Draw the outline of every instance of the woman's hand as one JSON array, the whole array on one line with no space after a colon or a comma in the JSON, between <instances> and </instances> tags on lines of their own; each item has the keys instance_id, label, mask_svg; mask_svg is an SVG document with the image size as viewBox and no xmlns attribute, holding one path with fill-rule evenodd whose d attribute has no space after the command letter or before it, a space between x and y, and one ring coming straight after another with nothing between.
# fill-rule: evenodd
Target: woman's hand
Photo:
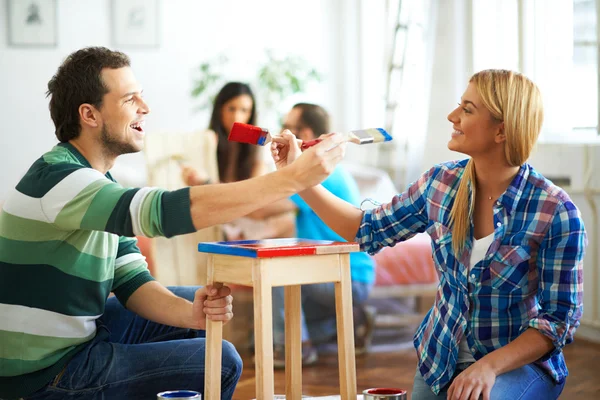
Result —
<instances>
[{"instance_id":1,"label":"woman's hand","mask_svg":"<svg viewBox=\"0 0 600 400\"><path fill-rule=\"evenodd\" d=\"M300 191L314 186L322 182L332 173L339 162L343 159L345 152L345 141L343 135L339 134L331 134L317 144L300 154L298 143L293 137L287 137L287 144L282 146L283 152L279 150L279 160L274 157L275 161L281 163L279 167L289 171L291 175L290 179L300 184L302 188Z\"/></svg>"},{"instance_id":2,"label":"woman's hand","mask_svg":"<svg viewBox=\"0 0 600 400\"><path fill-rule=\"evenodd\" d=\"M460 373L454 380L447 391L447 400L479 400L481 395L485 400L490 400L491 390L495 383L496 374L488 364L484 360L479 360Z\"/></svg>"},{"instance_id":3,"label":"woman's hand","mask_svg":"<svg viewBox=\"0 0 600 400\"><path fill-rule=\"evenodd\" d=\"M290 130L283 130L279 136L272 137L271 150L271 154L277 169L279 169L290 164L298 158L302 152L300 148L302 140L296 138Z\"/></svg>"},{"instance_id":4,"label":"woman's hand","mask_svg":"<svg viewBox=\"0 0 600 400\"><path fill-rule=\"evenodd\" d=\"M272 140L271 149L272 157L278 170L291 164L299 158L302 154L301 146L303 141L296 138L289 130L285 130L278 136L274 136ZM320 162L324 165L334 159L339 157L343 158L345 151L345 143L346 141L342 135L338 133L328 133L320 136L321 142L304 151L306 154L305 160L310 163L309 159ZM341 160L336 159L335 164Z\"/></svg>"}]
</instances>

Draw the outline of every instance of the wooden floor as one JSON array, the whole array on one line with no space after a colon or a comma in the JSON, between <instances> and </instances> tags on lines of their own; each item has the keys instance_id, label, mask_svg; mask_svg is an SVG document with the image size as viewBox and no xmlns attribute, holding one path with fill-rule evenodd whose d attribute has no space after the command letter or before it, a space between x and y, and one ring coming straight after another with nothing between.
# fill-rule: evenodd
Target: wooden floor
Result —
<instances>
[{"instance_id":1,"label":"wooden floor","mask_svg":"<svg viewBox=\"0 0 600 400\"><path fill-rule=\"evenodd\" d=\"M375 353L357 358L357 387L361 390L372 387L397 387L411 389L416 365L416 356L413 350L407 350L393 353ZM594 400L600 399L600 345L587 342L581 340L577 340L565 348L565 355L570 373L561 399ZM336 355L322 356L318 365L305 368L303 372L303 395L321 396L339 393L338 386L339 382ZM255 398L255 372L250 355L242 354L244 361L244 370L233 398L246 400ZM275 394L281 394L285 392L285 380L283 371L275 371Z\"/></svg>"}]
</instances>

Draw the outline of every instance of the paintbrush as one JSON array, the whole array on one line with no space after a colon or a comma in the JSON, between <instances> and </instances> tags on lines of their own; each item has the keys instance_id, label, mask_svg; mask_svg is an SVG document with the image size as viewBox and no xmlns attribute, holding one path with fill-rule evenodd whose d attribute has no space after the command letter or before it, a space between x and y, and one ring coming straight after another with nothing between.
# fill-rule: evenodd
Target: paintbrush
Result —
<instances>
[{"instance_id":1,"label":"paintbrush","mask_svg":"<svg viewBox=\"0 0 600 400\"><path fill-rule=\"evenodd\" d=\"M251 125L235 122L233 126L228 138L229 141L253 144L263 146L271 141L272 137L267 129ZM382 128L370 128L372 129L355 130L343 134L348 142L359 144L377 143L382 142L391 141L392 137ZM324 139L314 139L314 140L303 142L300 149L305 150L321 141Z\"/></svg>"},{"instance_id":2,"label":"paintbrush","mask_svg":"<svg viewBox=\"0 0 600 400\"><path fill-rule=\"evenodd\" d=\"M236 142L245 143L263 146L271 141L271 136L268 129L262 128L248 124L241 123L235 122L232 128L227 140Z\"/></svg>"},{"instance_id":3,"label":"paintbrush","mask_svg":"<svg viewBox=\"0 0 600 400\"><path fill-rule=\"evenodd\" d=\"M382 128L370 128L368 129L356 130L344 133L343 134L345 137L345 141L361 145L363 144L376 143L391 141L392 137ZM303 142L300 149L304 150L322 141L323 139L318 138L310 141Z\"/></svg>"}]
</instances>

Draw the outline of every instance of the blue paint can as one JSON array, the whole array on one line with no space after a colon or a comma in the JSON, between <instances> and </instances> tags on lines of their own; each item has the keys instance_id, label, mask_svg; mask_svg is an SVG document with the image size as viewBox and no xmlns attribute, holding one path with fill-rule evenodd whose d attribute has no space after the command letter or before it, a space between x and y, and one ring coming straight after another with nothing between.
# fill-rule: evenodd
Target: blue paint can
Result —
<instances>
[{"instance_id":1,"label":"blue paint can","mask_svg":"<svg viewBox=\"0 0 600 400\"><path fill-rule=\"evenodd\" d=\"M201 400L201 395L199 392L188 390L176 390L172 391L168 391L162 392L157 394L157 400L171 399L183 399L188 400L192 399L197 400Z\"/></svg>"}]
</instances>

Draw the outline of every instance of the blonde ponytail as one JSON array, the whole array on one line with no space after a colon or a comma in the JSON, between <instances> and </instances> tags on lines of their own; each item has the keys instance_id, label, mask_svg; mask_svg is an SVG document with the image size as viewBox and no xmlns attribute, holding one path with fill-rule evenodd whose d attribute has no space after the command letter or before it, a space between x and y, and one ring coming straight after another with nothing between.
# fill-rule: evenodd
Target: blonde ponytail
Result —
<instances>
[{"instance_id":1,"label":"blonde ponytail","mask_svg":"<svg viewBox=\"0 0 600 400\"><path fill-rule=\"evenodd\" d=\"M474 163L471 158L467 163L465 170L459 184L459 187L454 202L453 206L450 212L450 224L452 228L452 246L456 257L458 258L463 249L470 230L471 218L473 213L476 188L475 181L476 176ZM471 186L471 193L469 193L469 186Z\"/></svg>"}]
</instances>

